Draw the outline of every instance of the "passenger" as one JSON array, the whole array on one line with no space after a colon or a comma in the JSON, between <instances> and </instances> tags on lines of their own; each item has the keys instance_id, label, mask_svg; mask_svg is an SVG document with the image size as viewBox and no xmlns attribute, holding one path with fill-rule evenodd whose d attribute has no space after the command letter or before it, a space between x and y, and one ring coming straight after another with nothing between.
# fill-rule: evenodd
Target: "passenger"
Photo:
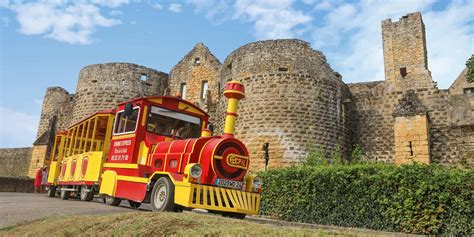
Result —
<instances>
[{"instance_id":1,"label":"passenger","mask_svg":"<svg viewBox=\"0 0 474 237\"><path fill-rule=\"evenodd\" d=\"M43 167L40 167L36 172L34 184L34 192L36 193L40 193L41 189L41 185L43 174Z\"/></svg>"},{"instance_id":2,"label":"passenger","mask_svg":"<svg viewBox=\"0 0 474 237\"><path fill-rule=\"evenodd\" d=\"M48 168L46 165L43 169L42 180L41 185L42 183L42 194L45 190L46 184L47 184L48 176Z\"/></svg>"},{"instance_id":3,"label":"passenger","mask_svg":"<svg viewBox=\"0 0 474 237\"><path fill-rule=\"evenodd\" d=\"M184 123L184 126L180 127L178 130L178 131L176 135L181 138L189 138L190 136L191 131L190 124L188 123Z\"/></svg>"}]
</instances>

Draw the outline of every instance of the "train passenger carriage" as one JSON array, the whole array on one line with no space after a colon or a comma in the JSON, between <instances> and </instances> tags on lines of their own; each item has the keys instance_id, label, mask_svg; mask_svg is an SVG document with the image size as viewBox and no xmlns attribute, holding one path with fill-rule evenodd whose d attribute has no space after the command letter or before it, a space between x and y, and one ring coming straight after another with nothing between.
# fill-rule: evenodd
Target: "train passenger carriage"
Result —
<instances>
[{"instance_id":1,"label":"train passenger carriage","mask_svg":"<svg viewBox=\"0 0 474 237\"><path fill-rule=\"evenodd\" d=\"M63 199L67 199L73 193L80 196L82 200L88 201L98 194L110 205L119 205L122 200L127 200L131 206L137 208L143 203L150 203L154 211L180 211L186 208L200 208L230 216L242 218L247 214L257 214L260 204L261 178L247 174L250 158L245 145L233 136L237 115L238 101L244 97L244 88L241 83L233 81L227 84L224 94L228 99L228 105L224 134L219 136L212 136L209 127L209 116L203 110L189 102L176 97L163 96L139 98L119 104L116 110L112 110L99 112L70 127L67 131L57 134L53 151L53 160L48 180L50 196L54 196L56 192L60 192Z\"/></svg>"}]
</instances>

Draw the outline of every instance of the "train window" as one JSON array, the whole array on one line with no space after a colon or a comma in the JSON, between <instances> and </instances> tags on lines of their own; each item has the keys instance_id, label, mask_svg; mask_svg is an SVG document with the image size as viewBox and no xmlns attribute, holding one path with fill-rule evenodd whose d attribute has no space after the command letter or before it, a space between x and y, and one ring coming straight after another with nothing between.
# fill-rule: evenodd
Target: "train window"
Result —
<instances>
[{"instance_id":1,"label":"train window","mask_svg":"<svg viewBox=\"0 0 474 237\"><path fill-rule=\"evenodd\" d=\"M148 114L147 127L147 131L167 136L173 136L184 139L191 138L195 138L200 137L200 128L201 120L197 117L192 116L174 111L161 108L153 106L151 106L150 113Z\"/></svg>"},{"instance_id":2,"label":"train window","mask_svg":"<svg viewBox=\"0 0 474 237\"><path fill-rule=\"evenodd\" d=\"M133 113L129 116L124 116L123 111L121 111L117 114L116 119L114 131L114 134L129 133L133 132L136 130L139 112L139 107L135 107L132 112Z\"/></svg>"}]
</instances>

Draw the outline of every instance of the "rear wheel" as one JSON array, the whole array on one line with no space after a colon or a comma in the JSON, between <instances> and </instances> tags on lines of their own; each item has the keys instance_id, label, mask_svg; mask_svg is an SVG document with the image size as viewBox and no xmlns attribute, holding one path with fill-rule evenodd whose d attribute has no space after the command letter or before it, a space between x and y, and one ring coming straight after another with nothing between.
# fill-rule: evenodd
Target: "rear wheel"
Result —
<instances>
[{"instance_id":1,"label":"rear wheel","mask_svg":"<svg viewBox=\"0 0 474 237\"><path fill-rule=\"evenodd\" d=\"M166 177L161 177L155 182L151 196L151 203L153 211L174 211L176 206L174 202L174 186L170 179Z\"/></svg>"},{"instance_id":2,"label":"rear wheel","mask_svg":"<svg viewBox=\"0 0 474 237\"><path fill-rule=\"evenodd\" d=\"M61 195L60 195L62 200L67 200L70 196L70 191L62 190L61 191Z\"/></svg>"},{"instance_id":3,"label":"rear wheel","mask_svg":"<svg viewBox=\"0 0 474 237\"><path fill-rule=\"evenodd\" d=\"M56 195L56 186L50 186L48 190L48 196L51 197L55 197Z\"/></svg>"},{"instance_id":4,"label":"rear wheel","mask_svg":"<svg viewBox=\"0 0 474 237\"><path fill-rule=\"evenodd\" d=\"M128 200L128 202L131 208L132 207L134 209L138 209L141 205L141 203L140 202L136 202L131 200Z\"/></svg>"},{"instance_id":5,"label":"rear wheel","mask_svg":"<svg viewBox=\"0 0 474 237\"><path fill-rule=\"evenodd\" d=\"M119 198L107 195L105 198L105 203L108 205L114 206L118 206L121 202L121 199Z\"/></svg>"},{"instance_id":6,"label":"rear wheel","mask_svg":"<svg viewBox=\"0 0 474 237\"><path fill-rule=\"evenodd\" d=\"M80 197L81 201L91 201L93 198L94 194L91 186L91 188L87 187L89 186L83 185L81 188L80 193Z\"/></svg>"}]
</instances>

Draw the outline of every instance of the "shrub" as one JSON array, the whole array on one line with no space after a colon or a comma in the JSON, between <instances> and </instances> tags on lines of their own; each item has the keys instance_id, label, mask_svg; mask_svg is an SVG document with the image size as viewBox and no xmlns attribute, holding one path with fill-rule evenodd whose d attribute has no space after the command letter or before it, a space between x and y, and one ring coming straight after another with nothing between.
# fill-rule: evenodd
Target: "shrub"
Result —
<instances>
[{"instance_id":1,"label":"shrub","mask_svg":"<svg viewBox=\"0 0 474 237\"><path fill-rule=\"evenodd\" d=\"M340 165L298 166L273 170L261 173L265 184L261 202L261 213L284 220L350 227L357 227L381 230L425 234L474 234L473 212L474 184L474 169L468 169L464 170L433 165L422 165L418 164L398 166L387 164L367 163L369 164Z\"/></svg>"}]
</instances>

